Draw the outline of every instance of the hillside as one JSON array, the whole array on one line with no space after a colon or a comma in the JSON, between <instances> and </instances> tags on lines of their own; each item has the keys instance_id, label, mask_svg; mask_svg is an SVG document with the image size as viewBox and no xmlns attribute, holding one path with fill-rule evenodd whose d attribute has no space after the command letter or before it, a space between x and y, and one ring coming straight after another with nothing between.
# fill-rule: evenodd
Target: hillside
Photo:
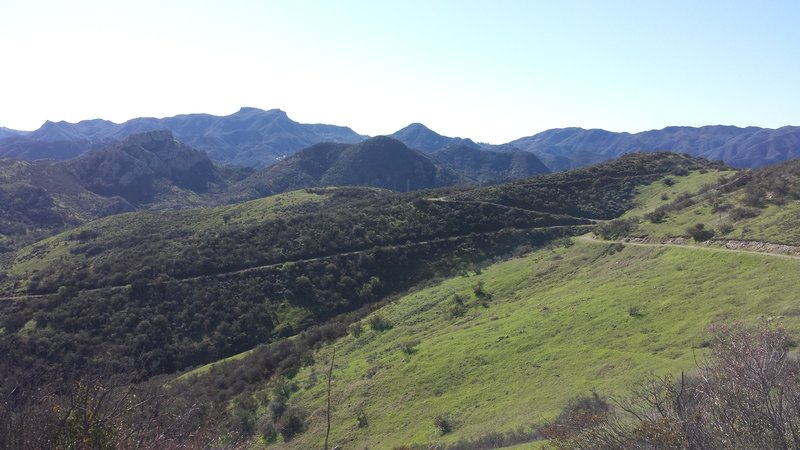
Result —
<instances>
[{"instance_id":1,"label":"hillside","mask_svg":"<svg viewBox=\"0 0 800 450\"><path fill-rule=\"evenodd\" d=\"M766 242L791 246L800 246L800 239L796 231L800 226L799 216L800 208L800 161L796 160L770 166L759 170L739 172L722 178L709 177L703 186L691 186L687 189L677 179L660 188L661 193L649 192L642 206L626 213L624 218L635 218L637 225L625 234L633 237L662 242L692 239L695 234L709 245L723 245L743 247L758 246L747 242ZM699 234L697 224L703 225ZM785 251L792 251L789 246Z\"/></svg>"},{"instance_id":2,"label":"hillside","mask_svg":"<svg viewBox=\"0 0 800 450\"><path fill-rule=\"evenodd\" d=\"M64 164L51 161L21 161L10 159L0 159L0 253L7 252L52 234L102 216L130 211L135 208L121 197L103 197L87 190L80 181Z\"/></svg>"},{"instance_id":3,"label":"hillside","mask_svg":"<svg viewBox=\"0 0 800 450\"><path fill-rule=\"evenodd\" d=\"M309 187L332 186L363 186L378 187L402 192L467 183L471 181L443 165L436 160L409 148L398 141L387 137L375 137L357 144L346 144L324 143L312 146L284 159L269 167L253 174L232 190L249 192L250 198Z\"/></svg>"},{"instance_id":4,"label":"hillside","mask_svg":"<svg viewBox=\"0 0 800 450\"><path fill-rule=\"evenodd\" d=\"M549 173L550 171L533 153L518 151L500 153L465 145L451 145L434 152L430 155L443 162L456 171L480 183L495 183Z\"/></svg>"},{"instance_id":5,"label":"hillside","mask_svg":"<svg viewBox=\"0 0 800 450\"><path fill-rule=\"evenodd\" d=\"M597 129L567 128L550 130L509 142L512 146L536 154L552 170L557 171L579 167L618 157L629 152L669 151L689 154L712 160L721 160L733 167L759 167L800 157L800 127L785 127L777 129L768 129L753 127L741 128L729 126L674 127L635 133L618 133Z\"/></svg>"},{"instance_id":6,"label":"hillside","mask_svg":"<svg viewBox=\"0 0 800 450\"><path fill-rule=\"evenodd\" d=\"M205 114L190 114L164 118L136 118L120 124L98 119L74 123L48 121L37 130L28 133L23 137L13 136L0 140L0 155L25 159L43 158L58 159L68 159L90 150L106 146L115 141L123 140L133 134L169 129L177 139L192 147L206 151L212 161L224 164L257 167L262 167L296 151L320 142L330 141L351 143L360 141L364 138L348 128L322 124L302 124L292 121L283 111L277 110L264 111L256 108L242 108L237 112L224 117Z\"/></svg>"},{"instance_id":7,"label":"hillside","mask_svg":"<svg viewBox=\"0 0 800 450\"><path fill-rule=\"evenodd\" d=\"M175 140L170 131L155 131L130 136L125 140L104 150L92 152L69 161L65 164L81 181L89 190L104 196L119 196L135 204L151 203L161 191L169 191L173 187L200 193L208 191L211 184L218 181L213 164L204 153L191 148Z\"/></svg>"},{"instance_id":8,"label":"hillside","mask_svg":"<svg viewBox=\"0 0 800 450\"><path fill-rule=\"evenodd\" d=\"M251 170L216 166L204 154L175 140L168 130L131 135L125 140L68 161L0 159L0 209L3 213L0 223L0 247L4 253L19 248L23 245L98 218L141 209L159 209L195 207L220 202L218 198L232 184L248 175Z\"/></svg>"},{"instance_id":9,"label":"hillside","mask_svg":"<svg viewBox=\"0 0 800 450\"><path fill-rule=\"evenodd\" d=\"M332 392L332 443L344 446L392 447L417 443L422 448L482 442L522 442L543 437L533 430L556 417L574 397L594 393L604 397L625 398L633 387L653 375L660 376L695 370L709 344L708 325L739 320L754 324L765 319L778 322L794 334L800 332L795 302L800 290L792 280L800 267L800 254L789 258L780 253L755 253L743 249L677 244L603 242L589 236L535 251L526 256L455 277L408 294L350 326L348 335L315 350L308 367L274 380L265 388L257 386L239 396L234 410L242 413L237 424L244 429L251 425L255 442L281 448L308 448L325 435L326 375L335 346ZM639 187L632 202L640 212L650 210L661 194L709 192L702 186L734 173L701 170ZM258 351L211 368L215 378L257 369L262 363ZM285 414L303 423L290 431L291 439L282 439L280 429L289 423L259 399L283 398ZM761 184L791 169L785 165L754 174ZM779 240L796 240L800 234L785 229ZM204 386L204 371L196 372L195 386ZM792 208L793 199L774 206Z\"/></svg>"},{"instance_id":10,"label":"hillside","mask_svg":"<svg viewBox=\"0 0 800 450\"><path fill-rule=\"evenodd\" d=\"M172 379L157 403L178 406L192 398L192 416L159 424L180 437L200 426L222 440L277 438L280 445L306 447L320 438L320 367L328 356L327 344L337 342L342 358L336 366L334 440L382 446L409 443L451 442L538 423L555 415L567 399L593 386L612 393L649 368L673 371L688 361L692 346L702 345L703 318L747 316L754 310L782 313L779 292L793 292L780 276L766 290L754 291L747 302L730 302L730 294L748 292L751 287L710 282L719 278L715 263L731 271L726 252L696 260L702 250L642 247L564 238L586 233L595 219L612 219L652 201L650 190L671 185L698 185L697 178L731 174L724 167L682 154L633 154L598 166L490 187L449 188L405 194L366 188L337 188L297 191L235 205L171 212L140 212L104 218L26 247L3 266L0 346L6 357L0 365L0 381L24 380L27 386L53 385L80 370L83 378L112 373L131 381L152 381L140 389L159 389L160 380ZM761 261L769 261L765 278L795 271L794 260L749 254L742 273L759 273ZM166 432L130 419L131 433ZM433 422L441 414L450 431L440 437ZM192 369L197 376L153 378ZM607 324L621 341L603 340ZM702 302L691 302L701 288L708 290ZM524 259L498 262L533 251ZM695 267L704 267L697 285ZM212 367L202 365L235 356Z\"/></svg>"},{"instance_id":11,"label":"hillside","mask_svg":"<svg viewBox=\"0 0 800 450\"><path fill-rule=\"evenodd\" d=\"M371 316L361 321L361 333L352 333L316 351L313 364L285 382L297 389L288 399L289 407L303 411L307 430L288 442L277 442L275 448L309 448L324 437L325 377L333 346L337 347L331 398L333 403L331 441L337 445L390 448L404 444L442 445L531 428L555 417L572 398L596 392L603 396L624 397L632 385L652 374L674 374L693 369L707 339L707 325L739 318L754 321L760 317L785 317L781 322L795 332L800 331L794 300L800 290L791 280L800 267L800 260L686 249L626 247L611 252L609 245L576 240L570 247L538 250L525 257L493 265L476 274L451 279L403 297L376 313L393 327L382 332L370 328ZM270 422L267 411L253 414L254 423ZM481 283L488 297L485 301L474 290ZM445 434L437 426L443 418L450 427ZM463 299L463 308L456 303L456 295Z\"/></svg>"}]
</instances>

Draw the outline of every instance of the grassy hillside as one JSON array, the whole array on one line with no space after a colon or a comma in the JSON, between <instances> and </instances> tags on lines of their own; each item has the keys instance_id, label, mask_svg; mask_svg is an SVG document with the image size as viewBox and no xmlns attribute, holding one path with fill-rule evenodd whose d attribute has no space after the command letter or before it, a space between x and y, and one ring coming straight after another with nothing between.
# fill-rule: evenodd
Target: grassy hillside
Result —
<instances>
[{"instance_id":1,"label":"grassy hillside","mask_svg":"<svg viewBox=\"0 0 800 450\"><path fill-rule=\"evenodd\" d=\"M606 244L577 241L571 247L540 250L522 258L493 265L479 274L453 278L406 296L376 313L394 325L388 331L371 331L366 318L361 337L348 336L334 343L337 349L333 388L333 442L348 447L388 448L407 443L451 442L527 426L554 417L570 398L594 390L603 395L623 395L633 383L650 373L672 373L693 368L695 359L703 354L706 326L714 322L774 317L794 331L800 331L800 312L796 304L800 289L794 281L800 262L767 256L693 249L626 247L616 252ZM314 356L315 365L303 370L292 380L298 388L289 401L308 412L308 431L289 442L276 445L281 448L309 448L320 444L324 435L325 371L333 348L327 345ZM433 424L438 415L452 422L453 431L443 435ZM454 314L454 294L466 298L464 315ZM491 299L481 300L473 289L480 282Z\"/></svg>"},{"instance_id":2,"label":"grassy hillside","mask_svg":"<svg viewBox=\"0 0 800 450\"><path fill-rule=\"evenodd\" d=\"M800 183L800 161L791 161L755 171L729 172L720 180L713 180L718 174L711 172L680 178L670 179L670 186L655 184L641 188L640 206L627 212L623 218L637 218L638 225L631 235L657 240L691 236L690 228L700 224L712 233L706 237L712 241L723 241L731 239L793 245L800 245Z\"/></svg>"},{"instance_id":3,"label":"grassy hillside","mask_svg":"<svg viewBox=\"0 0 800 450\"><path fill-rule=\"evenodd\" d=\"M549 266L530 259L496 279L457 276L567 236L585 232L595 218L612 219L635 205L637 189L670 178L694 177L691 172L716 169L717 165L679 154L632 155L595 167L486 188L436 190L405 194L366 188L314 189L232 206L165 213L134 213L100 220L24 248L4 267L0 283L6 297L0 300L0 346L5 357L0 363L0 380L6 384L22 379L33 387L45 384L58 386L73 376L120 375L137 382L183 371L252 349L250 354L209 369L205 377L189 377L169 388L168 399L195 399L203 418L187 422L178 435L200 426L227 436L247 436L280 425L279 434L290 436L290 428L305 421L314 402L285 410L290 385L256 398L248 395L269 382L292 376L312 359L313 350L346 334L347 326L380 304L421 284L456 276L443 284L453 288L445 294L423 295L410 309L384 312L392 323L427 320L425 327L405 333L399 325L386 332L388 348L375 348L365 362L380 372L383 357L391 367L400 367L393 358L398 350L409 362L424 354L425 338L454 325L477 343L495 331L505 333L488 339L504 345L525 323L515 311L526 311L531 297L546 296L549 288L560 293L539 312L558 311L565 302L579 306L594 298L586 292L605 277L614 282L624 279L593 263L613 257L620 265L633 262L593 243L572 246ZM443 437L476 436L484 430L509 430L524 416L499 416L493 421L476 413L484 428L469 425L470 413L454 407L489 395L465 391L389 399L393 403L421 408L442 396L453 408L453 429L466 430ZM431 367L419 366L420 384L445 389L462 381L442 382L436 363L451 371L461 363L445 344L437 344L428 354L441 356ZM395 440L426 442L430 422L410 423ZM479 366L495 363L493 353L512 358L487 342L484 353L467 346L460 350L482 356L464 364ZM534 322L533 342L562 333L548 323ZM552 415L561 399L546 401L536 417ZM586 311L586 315L611 320L604 304ZM497 371L463 379L476 384L505 373ZM624 301L622 317L640 319L642 315ZM455 290L464 291L462 304L450 304ZM622 288L610 288L611 295L626 298ZM576 284L568 284L572 272L583 275ZM277 415L275 422L263 413L267 407ZM596 358L617 354L606 348ZM524 273L532 264L543 272ZM536 357L556 358L552 350ZM400 375L413 380L414 369ZM485 292L474 287L483 279ZM375 436L389 433L378 426ZM596 345L590 338L581 349ZM573 344L563 341L557 351Z\"/></svg>"}]
</instances>

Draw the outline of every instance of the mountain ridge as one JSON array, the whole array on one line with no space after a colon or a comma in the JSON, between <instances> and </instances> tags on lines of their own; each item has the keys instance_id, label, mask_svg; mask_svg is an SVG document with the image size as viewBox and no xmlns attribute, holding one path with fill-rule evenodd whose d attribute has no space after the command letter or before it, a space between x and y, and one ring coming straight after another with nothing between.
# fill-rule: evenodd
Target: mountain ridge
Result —
<instances>
[{"instance_id":1,"label":"mountain ridge","mask_svg":"<svg viewBox=\"0 0 800 450\"><path fill-rule=\"evenodd\" d=\"M75 123L46 121L39 129L27 133L0 127L0 156L28 159L67 159L107 146L132 134L168 128L182 142L208 153L210 159L217 163L256 167L265 167L302 149L321 142L357 143L367 138L347 127L323 124L301 124L292 120L280 109L263 110L250 107L244 107L226 117L199 113L160 118L140 117L118 124L102 119L85 120ZM533 153L552 171L560 171L600 162L631 152L673 151L718 160L739 168L756 168L800 157L800 126L786 126L774 129L749 126L708 125L699 127L673 126L633 133L574 127L550 129L500 145L480 144L466 138L444 136L417 121L388 135L425 154L450 146L461 145L477 149L505 152L512 148Z\"/></svg>"},{"instance_id":2,"label":"mountain ridge","mask_svg":"<svg viewBox=\"0 0 800 450\"><path fill-rule=\"evenodd\" d=\"M733 126L711 125L702 127L672 126L657 130L650 130L637 133L613 132L600 129L567 128L553 129L512 141L508 144L537 155L553 170L558 171L582 166L614 158L626 153L637 151L668 151L690 154L712 160L721 160L730 165L741 168L756 168L800 157L800 127L789 126L773 129L754 127L741 128Z\"/></svg>"},{"instance_id":3,"label":"mountain ridge","mask_svg":"<svg viewBox=\"0 0 800 450\"><path fill-rule=\"evenodd\" d=\"M58 146L36 154L37 158L58 159L68 159L98 147L104 147L114 141L122 140L131 134L168 129L181 141L200 150L205 150L213 161L224 164L257 167L262 167L298 150L322 141L357 142L365 138L347 127L322 124L301 124L290 119L284 111L277 109L265 110L249 107L244 107L234 113L223 117L206 114L185 114L162 118L142 117L129 120L119 124L101 119L86 120L75 123L46 121L40 128L24 135L24 139L18 134L0 138L0 156L20 157L25 155L25 150L16 148L23 144L43 146L42 142L85 142L78 149L62 152Z\"/></svg>"}]
</instances>

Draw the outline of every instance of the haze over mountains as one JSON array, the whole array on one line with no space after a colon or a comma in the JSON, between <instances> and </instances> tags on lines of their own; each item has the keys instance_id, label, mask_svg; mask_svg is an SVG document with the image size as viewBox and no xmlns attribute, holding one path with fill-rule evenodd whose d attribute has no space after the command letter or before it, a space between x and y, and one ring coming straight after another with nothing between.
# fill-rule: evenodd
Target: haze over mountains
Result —
<instances>
[{"instance_id":1,"label":"haze over mountains","mask_svg":"<svg viewBox=\"0 0 800 450\"><path fill-rule=\"evenodd\" d=\"M672 127L632 134L628 133L617 133L596 129L569 128L549 130L535 135L514 140L510 144L521 149L536 154L554 171L565 170L615 158L623 154L638 151L669 151L686 153L712 160L721 160L733 167L746 168L755 168L800 157L800 127L790 126L774 129L768 129L753 127L741 128L730 126L705 126L700 128L686 127Z\"/></svg>"},{"instance_id":2,"label":"haze over mountains","mask_svg":"<svg viewBox=\"0 0 800 450\"><path fill-rule=\"evenodd\" d=\"M37 130L23 134L18 134L0 142L0 156L30 159L67 159L90 150L103 147L112 141L121 140L132 134L166 129L171 131L177 139L195 148L206 151L213 161L224 164L259 167L271 164L276 160L316 143L325 141L354 143L366 138L345 127L321 124L300 124L289 119L285 112L276 109L265 111L254 108L242 108L237 112L227 116L215 116L207 114L189 114L159 119L153 118L138 118L119 124L104 120L86 120L74 124L65 122L47 122ZM30 147L47 148L31 152Z\"/></svg>"},{"instance_id":3,"label":"haze over mountains","mask_svg":"<svg viewBox=\"0 0 800 450\"><path fill-rule=\"evenodd\" d=\"M207 154L214 163L262 168L303 149L322 142L356 143L368 138L347 127L321 124L301 124L290 119L283 111L276 109L266 111L255 108L242 108L231 115L188 114L165 118L136 118L120 124L98 119L74 123L48 121L37 130L25 133L0 127L0 156L29 160L40 159L69 159L84 153L104 148L132 134L169 129L178 140ZM722 160L733 167L754 168L800 157L800 127L790 126L774 129L752 127L742 128L730 126L673 127L636 133L614 132L597 129L567 128L549 130L500 145L477 143L467 138L442 136L417 122L389 135L411 148L429 154L449 147L450 159L454 160L452 148L487 150L501 153L523 151L534 154L552 171L561 171L615 158L625 153L660 151L683 152L713 160Z\"/></svg>"}]
</instances>

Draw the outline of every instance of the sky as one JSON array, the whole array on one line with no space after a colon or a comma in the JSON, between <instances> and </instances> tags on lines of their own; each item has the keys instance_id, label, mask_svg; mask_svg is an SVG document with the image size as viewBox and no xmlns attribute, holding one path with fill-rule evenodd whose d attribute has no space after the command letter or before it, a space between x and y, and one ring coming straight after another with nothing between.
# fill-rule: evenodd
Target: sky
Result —
<instances>
[{"instance_id":1,"label":"sky","mask_svg":"<svg viewBox=\"0 0 800 450\"><path fill-rule=\"evenodd\" d=\"M502 143L551 128L578 127L634 132L676 125L723 125L774 127L800 124L800 1L678 0L647 1L427 0L380 1L236 0L217 1L3 0L0 8L0 126L23 130L37 129L45 120L74 122L101 117L118 123L136 117L162 117L190 113L231 114L243 106L282 110L298 122L346 125L365 135L389 134L413 122L420 122L443 135L469 137L479 142Z\"/></svg>"}]
</instances>

